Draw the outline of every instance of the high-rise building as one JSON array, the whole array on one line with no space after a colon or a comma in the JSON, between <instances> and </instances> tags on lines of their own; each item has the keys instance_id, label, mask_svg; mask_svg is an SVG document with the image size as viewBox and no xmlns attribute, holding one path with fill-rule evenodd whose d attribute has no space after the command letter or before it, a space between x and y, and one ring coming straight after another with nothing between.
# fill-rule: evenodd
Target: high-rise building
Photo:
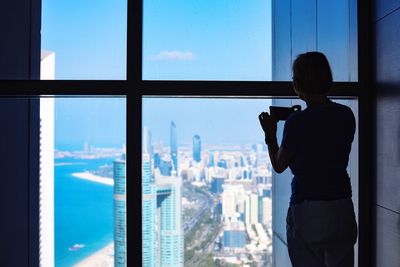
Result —
<instances>
[{"instance_id":1,"label":"high-rise building","mask_svg":"<svg viewBox=\"0 0 400 267\"><path fill-rule=\"evenodd\" d=\"M272 203L271 198L267 197L264 197L262 200L262 223L265 225L270 225L272 221Z\"/></svg>"},{"instance_id":2,"label":"high-rise building","mask_svg":"<svg viewBox=\"0 0 400 267\"><path fill-rule=\"evenodd\" d=\"M159 163L159 168L161 175L166 176L171 176L172 171L173 169L173 165L171 161L172 160L161 160L160 165Z\"/></svg>"},{"instance_id":3,"label":"high-rise building","mask_svg":"<svg viewBox=\"0 0 400 267\"><path fill-rule=\"evenodd\" d=\"M258 198L258 222L261 223L262 223L263 219L263 199L262 195L259 195Z\"/></svg>"},{"instance_id":4,"label":"high-rise building","mask_svg":"<svg viewBox=\"0 0 400 267\"><path fill-rule=\"evenodd\" d=\"M217 166L221 168L227 169L227 161L224 159L222 159L218 161Z\"/></svg>"},{"instance_id":5,"label":"high-rise building","mask_svg":"<svg viewBox=\"0 0 400 267\"><path fill-rule=\"evenodd\" d=\"M126 252L126 163L124 159L114 160L114 266L119 267L123 267L127 266L126 259L127 259Z\"/></svg>"},{"instance_id":6,"label":"high-rise building","mask_svg":"<svg viewBox=\"0 0 400 267\"><path fill-rule=\"evenodd\" d=\"M194 135L193 138L193 160L197 162L200 162L201 160L201 140L199 135Z\"/></svg>"},{"instance_id":7,"label":"high-rise building","mask_svg":"<svg viewBox=\"0 0 400 267\"><path fill-rule=\"evenodd\" d=\"M156 216L157 202L155 186L154 182L151 175L151 168L150 157L147 153L143 153L142 158L142 223L142 247L143 251L142 255L143 259L143 266L154 267L156 266Z\"/></svg>"},{"instance_id":8,"label":"high-rise building","mask_svg":"<svg viewBox=\"0 0 400 267\"><path fill-rule=\"evenodd\" d=\"M175 175L171 176L164 176L156 177L157 199L157 242L157 266L164 267L183 267L184 263L184 235L182 221L182 206L181 202L182 186L182 178Z\"/></svg>"},{"instance_id":9,"label":"high-rise building","mask_svg":"<svg viewBox=\"0 0 400 267\"><path fill-rule=\"evenodd\" d=\"M218 194L223 192L223 186L225 179L224 177L212 177L211 182L211 192L215 194Z\"/></svg>"},{"instance_id":10,"label":"high-rise building","mask_svg":"<svg viewBox=\"0 0 400 267\"><path fill-rule=\"evenodd\" d=\"M243 222L230 222L225 225L223 234L224 246L225 249L232 248L243 248L246 244L246 235L245 228Z\"/></svg>"},{"instance_id":11,"label":"high-rise building","mask_svg":"<svg viewBox=\"0 0 400 267\"><path fill-rule=\"evenodd\" d=\"M54 126L55 120L54 116L55 102L54 98L50 97L40 98L40 209L40 266L45 267L49 267L54 266L55 259L54 258L55 253L54 236L54 146ZM55 80L55 53L48 51L41 51L40 75L40 79Z\"/></svg>"},{"instance_id":12,"label":"high-rise building","mask_svg":"<svg viewBox=\"0 0 400 267\"><path fill-rule=\"evenodd\" d=\"M254 224L258 223L258 202L259 204L258 196L257 194L253 194L253 192L250 196L250 224Z\"/></svg>"},{"instance_id":13,"label":"high-rise building","mask_svg":"<svg viewBox=\"0 0 400 267\"><path fill-rule=\"evenodd\" d=\"M236 211L236 204L235 195L236 191L234 190L229 186L230 187L223 188L225 189L223 193L222 194L222 215L230 217L235 215Z\"/></svg>"},{"instance_id":14,"label":"high-rise building","mask_svg":"<svg viewBox=\"0 0 400 267\"><path fill-rule=\"evenodd\" d=\"M143 132L143 137L142 135L143 141L142 152L145 153L149 154L150 158L150 160L153 156L152 138L152 136L150 130L145 126L144 125Z\"/></svg>"},{"instance_id":15,"label":"high-rise building","mask_svg":"<svg viewBox=\"0 0 400 267\"><path fill-rule=\"evenodd\" d=\"M155 153L153 158L154 162L154 168L160 168L161 160L160 154L156 153Z\"/></svg>"},{"instance_id":16,"label":"high-rise building","mask_svg":"<svg viewBox=\"0 0 400 267\"><path fill-rule=\"evenodd\" d=\"M262 151L263 153L263 145L261 144L256 144L256 166L258 166L262 165L263 161L264 161Z\"/></svg>"},{"instance_id":17,"label":"high-rise building","mask_svg":"<svg viewBox=\"0 0 400 267\"><path fill-rule=\"evenodd\" d=\"M177 135L177 131L175 123L172 121L171 120L170 129L170 153L173 164L173 168L178 174L178 154Z\"/></svg>"},{"instance_id":18,"label":"high-rise building","mask_svg":"<svg viewBox=\"0 0 400 267\"><path fill-rule=\"evenodd\" d=\"M214 154L210 154L209 157L208 163L208 167L214 167L215 165L214 158Z\"/></svg>"},{"instance_id":19,"label":"high-rise building","mask_svg":"<svg viewBox=\"0 0 400 267\"><path fill-rule=\"evenodd\" d=\"M250 195L247 195L245 198L245 205L244 218L246 226L247 227L251 224L250 207Z\"/></svg>"}]
</instances>

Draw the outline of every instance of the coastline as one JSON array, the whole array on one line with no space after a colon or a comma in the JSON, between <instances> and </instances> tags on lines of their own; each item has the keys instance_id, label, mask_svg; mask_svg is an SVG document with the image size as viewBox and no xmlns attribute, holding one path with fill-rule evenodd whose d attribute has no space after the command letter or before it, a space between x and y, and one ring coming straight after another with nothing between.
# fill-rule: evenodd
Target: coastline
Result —
<instances>
[{"instance_id":1,"label":"coastline","mask_svg":"<svg viewBox=\"0 0 400 267\"><path fill-rule=\"evenodd\" d=\"M75 267L110 267L114 266L114 243L112 242L105 247L89 256L78 263L73 266Z\"/></svg>"},{"instance_id":2,"label":"coastline","mask_svg":"<svg viewBox=\"0 0 400 267\"><path fill-rule=\"evenodd\" d=\"M114 184L114 180L111 178L107 178L95 175L87 171L86 172L72 173L72 177L73 176L77 178L86 180L98 183L104 184L109 186L113 186Z\"/></svg>"}]
</instances>

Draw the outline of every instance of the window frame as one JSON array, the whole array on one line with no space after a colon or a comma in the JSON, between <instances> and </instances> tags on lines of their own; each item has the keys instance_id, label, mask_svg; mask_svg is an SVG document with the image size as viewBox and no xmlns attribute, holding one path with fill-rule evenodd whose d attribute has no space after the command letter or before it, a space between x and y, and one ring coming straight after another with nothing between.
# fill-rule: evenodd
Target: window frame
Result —
<instances>
[{"instance_id":1,"label":"window frame","mask_svg":"<svg viewBox=\"0 0 400 267\"><path fill-rule=\"evenodd\" d=\"M156 81L142 80L142 31L143 1L127 0L127 59L126 80L53 80L37 81L40 58L40 38L41 0L31 0L31 80L21 81L12 80L6 81L0 81L0 97L32 97L37 100L39 95L66 96L126 96L127 130L126 136L127 158L127 177L142 177L141 160L142 153L141 149L142 137L138 129L142 129L142 96L219 97L266 97L295 98L291 82L260 81ZM358 99L359 103L359 178L359 201L359 266L371 266L373 249L372 238L372 162L372 102L372 72L370 56L372 52L372 29L371 0L363 1L359 0L357 4L358 40L364 40L358 43L358 82L334 82L330 97ZM136 227L142 223L141 207L142 203L141 179L127 179L127 260L142 265L142 258L134 255L142 255L141 237L142 233L141 227ZM32 151L31 156L32 161L31 172L37 174L31 176L29 192L31 209L29 213L30 223L30 266L39 266L39 229L38 225L39 199L38 184L39 179L38 166L32 166L38 163L38 151ZM31 138L34 148L38 149L38 118L33 118ZM32 103L32 109L36 110L37 115L38 106Z\"/></svg>"}]
</instances>

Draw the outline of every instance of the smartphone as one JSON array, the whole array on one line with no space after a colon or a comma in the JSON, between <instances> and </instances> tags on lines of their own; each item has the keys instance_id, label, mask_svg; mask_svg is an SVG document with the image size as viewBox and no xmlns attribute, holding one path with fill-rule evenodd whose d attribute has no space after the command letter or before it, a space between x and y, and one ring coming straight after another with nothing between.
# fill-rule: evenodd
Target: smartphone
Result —
<instances>
[{"instance_id":1,"label":"smartphone","mask_svg":"<svg viewBox=\"0 0 400 267\"><path fill-rule=\"evenodd\" d=\"M299 105L295 105L291 107L284 107L274 106L270 106L270 114L276 121L280 121L280 120L284 121L293 113L299 111L301 111L301 106Z\"/></svg>"}]
</instances>

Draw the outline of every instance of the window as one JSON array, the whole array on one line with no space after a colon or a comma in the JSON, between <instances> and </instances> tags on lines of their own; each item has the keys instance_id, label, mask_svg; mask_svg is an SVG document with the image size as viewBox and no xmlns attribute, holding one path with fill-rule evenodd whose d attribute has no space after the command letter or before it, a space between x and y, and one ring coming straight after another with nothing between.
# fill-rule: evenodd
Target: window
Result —
<instances>
[{"instance_id":1,"label":"window","mask_svg":"<svg viewBox=\"0 0 400 267\"><path fill-rule=\"evenodd\" d=\"M195 266L203 263L216 264L223 244L243 244L243 226L246 232L246 246L250 235L265 232L269 240L271 235L268 223L246 228L246 219L260 222L268 212L258 207L268 207L268 188L257 187L248 195L245 188L224 185L218 170L229 174L231 164L242 167L241 180L250 176L250 171L243 170L246 160L257 165L257 158L265 156L265 148L254 139L258 132L251 126L245 127L239 119L227 128L221 121L247 115L238 113L229 104L242 105L249 104L249 111L254 108L268 109L267 98L277 101L292 99L291 64L297 54L312 50L324 51L330 60L335 80L331 96L360 100L360 132L368 130L364 123L368 97L363 87L367 73L363 58L358 58L366 49L366 44L356 42L358 34L363 36L367 27L367 16L356 16L368 10L360 0L341 0L334 4L316 1L273 0L269 1L201 1L185 0L113 1L103 0L95 2L42 0L43 15L32 7L32 17L42 17L41 63L32 59L31 67L42 65L41 79L47 81L19 83L9 82L10 88L24 87L17 95L42 95L40 115L42 130L41 211L41 227L31 228L32 235L41 234L41 266L67 266L80 262L112 242L125 244L126 260L147 266L175 262L180 266L186 262ZM368 193L360 194L360 239L368 242ZM280 259L287 260L284 241L260 250L272 253L272 267ZM232 252L232 261L270 262L271 258L245 252L242 259L229 248L226 253ZM235 140L232 136L219 134L219 139L210 140L208 131L248 132L247 140ZM367 138L360 138L360 165L366 165L369 151ZM196 173L205 160L213 162L214 177ZM225 200L235 203L226 211L227 223L220 228L214 223L224 217L223 206L217 204ZM116 248L104 254L116 256L109 265L118 266L122 250ZM86 209L79 219L67 213L68 206ZM209 231L210 235L197 236L192 229L200 226ZM360 243L360 258L369 259L367 246ZM65 120L66 125L84 120L80 126L61 127L58 120ZM68 187L60 184L69 181L78 186L73 195ZM63 171L79 174L62 179L57 173ZM199 210L199 204L208 200L212 209ZM129 155L125 160L126 173L124 178L123 142ZM40 200L33 189L30 195L32 205ZM212 116L203 118L215 103L218 107ZM85 226L87 235L77 236L79 226ZM369 181L367 173L359 188L366 188ZM213 258L203 257L205 249L211 249ZM236 202L236 192L243 193L243 201ZM80 202L79 198L97 195L94 199ZM99 104L103 101L120 103L116 106ZM283 217L273 211L272 220L279 220ZM98 228L103 236L90 236ZM190 221L193 214L207 215ZM31 29L39 37L40 31L33 25ZM181 212L181 220L169 215ZM203 120L202 124L196 124L196 115ZM93 128L86 131L82 127L85 123ZM122 136L115 139L106 132ZM110 185L110 177L114 177L114 187ZM127 231L124 236L124 213ZM205 124L217 120L212 127ZM190 116L197 109L201 110L194 116ZM57 112L58 107L64 107L64 111ZM270 171L266 162L265 173ZM96 215L102 218L93 222ZM137 246L141 236L142 246ZM113 220L122 215L122 220Z\"/></svg>"},{"instance_id":2,"label":"window","mask_svg":"<svg viewBox=\"0 0 400 267\"><path fill-rule=\"evenodd\" d=\"M41 165L40 198L41 228L40 238L41 246L41 266L123 266L126 262L126 135L125 98L110 97L106 98L87 98L75 97L65 98L43 97L41 101Z\"/></svg>"}]
</instances>

